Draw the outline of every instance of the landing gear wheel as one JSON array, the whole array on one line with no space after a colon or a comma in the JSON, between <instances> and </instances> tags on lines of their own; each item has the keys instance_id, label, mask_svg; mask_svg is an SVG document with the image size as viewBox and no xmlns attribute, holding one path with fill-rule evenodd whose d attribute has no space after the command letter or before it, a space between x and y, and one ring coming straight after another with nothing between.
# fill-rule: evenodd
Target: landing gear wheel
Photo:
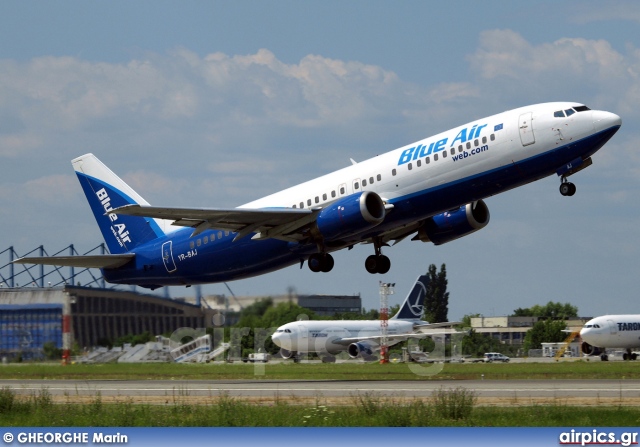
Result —
<instances>
[{"instance_id":1,"label":"landing gear wheel","mask_svg":"<svg viewBox=\"0 0 640 447\"><path fill-rule=\"evenodd\" d=\"M331 271L334 266L334 259L331 254L326 253L322 255L321 264L321 271L326 273Z\"/></svg>"},{"instance_id":2,"label":"landing gear wheel","mask_svg":"<svg viewBox=\"0 0 640 447\"><path fill-rule=\"evenodd\" d=\"M374 274L376 273L383 274L387 273L390 269L391 263L388 257L381 255L372 255L366 258L365 264L365 268L369 273Z\"/></svg>"},{"instance_id":3,"label":"landing gear wheel","mask_svg":"<svg viewBox=\"0 0 640 447\"><path fill-rule=\"evenodd\" d=\"M367 257L365 261L365 268L369 273L373 274L377 273L377 256L375 255L370 255L372 256Z\"/></svg>"},{"instance_id":4,"label":"landing gear wheel","mask_svg":"<svg viewBox=\"0 0 640 447\"><path fill-rule=\"evenodd\" d=\"M308 261L308 266L311 271L315 273L320 272L322 264L321 255L317 253L313 253L315 254L310 255Z\"/></svg>"},{"instance_id":5,"label":"landing gear wheel","mask_svg":"<svg viewBox=\"0 0 640 447\"><path fill-rule=\"evenodd\" d=\"M309 256L308 263L309 269L313 272L327 272L331 271L334 266L334 259L330 254L326 253L315 253Z\"/></svg>"},{"instance_id":6,"label":"landing gear wheel","mask_svg":"<svg viewBox=\"0 0 640 447\"><path fill-rule=\"evenodd\" d=\"M607 354L603 354L600 356L601 360L602 361L608 361L608 356Z\"/></svg>"},{"instance_id":7,"label":"landing gear wheel","mask_svg":"<svg viewBox=\"0 0 640 447\"><path fill-rule=\"evenodd\" d=\"M560 186L559 190L562 196L572 196L574 195L576 191L576 187L573 183L569 182L562 182Z\"/></svg>"},{"instance_id":8,"label":"landing gear wheel","mask_svg":"<svg viewBox=\"0 0 640 447\"><path fill-rule=\"evenodd\" d=\"M377 273L381 274L385 274L386 273L390 270L391 264L389 258L381 254L378 258Z\"/></svg>"}]
</instances>

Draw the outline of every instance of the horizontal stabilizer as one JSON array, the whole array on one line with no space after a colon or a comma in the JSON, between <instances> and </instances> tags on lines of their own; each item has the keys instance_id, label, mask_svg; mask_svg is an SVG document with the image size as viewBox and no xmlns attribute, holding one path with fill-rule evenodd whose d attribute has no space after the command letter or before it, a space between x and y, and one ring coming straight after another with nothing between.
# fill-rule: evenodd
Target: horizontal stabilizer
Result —
<instances>
[{"instance_id":1,"label":"horizontal stabilizer","mask_svg":"<svg viewBox=\"0 0 640 447\"><path fill-rule=\"evenodd\" d=\"M38 257L25 257L12 261L13 263L26 264L51 265L56 266L82 267L87 268L102 268L111 269L121 267L134 258L135 254L132 253L128 254L89 255L81 256L60 256Z\"/></svg>"}]
</instances>

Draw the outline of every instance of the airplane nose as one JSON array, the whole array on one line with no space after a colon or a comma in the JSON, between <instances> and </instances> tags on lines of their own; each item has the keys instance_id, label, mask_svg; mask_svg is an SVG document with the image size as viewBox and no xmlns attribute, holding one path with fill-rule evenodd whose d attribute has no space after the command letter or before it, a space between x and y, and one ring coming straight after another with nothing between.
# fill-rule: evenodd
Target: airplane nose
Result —
<instances>
[{"instance_id":1,"label":"airplane nose","mask_svg":"<svg viewBox=\"0 0 640 447\"><path fill-rule=\"evenodd\" d=\"M602 131L616 127L621 127L621 120L620 116L610 112L593 110L592 115L593 123L595 131Z\"/></svg>"}]
</instances>

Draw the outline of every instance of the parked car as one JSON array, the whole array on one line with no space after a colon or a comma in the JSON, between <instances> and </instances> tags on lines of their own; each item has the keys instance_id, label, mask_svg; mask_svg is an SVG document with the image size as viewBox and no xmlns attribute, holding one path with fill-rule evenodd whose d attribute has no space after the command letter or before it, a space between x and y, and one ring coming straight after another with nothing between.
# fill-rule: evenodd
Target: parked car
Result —
<instances>
[{"instance_id":1,"label":"parked car","mask_svg":"<svg viewBox=\"0 0 640 447\"><path fill-rule=\"evenodd\" d=\"M497 362L501 362L506 363L510 361L510 358L500 353L485 353L483 359L484 362L488 363Z\"/></svg>"},{"instance_id":2,"label":"parked car","mask_svg":"<svg viewBox=\"0 0 640 447\"><path fill-rule=\"evenodd\" d=\"M247 358L243 359L243 362L252 362L250 363L260 362L267 363L270 359L270 354L261 352L257 352L259 353L250 353Z\"/></svg>"}]
</instances>

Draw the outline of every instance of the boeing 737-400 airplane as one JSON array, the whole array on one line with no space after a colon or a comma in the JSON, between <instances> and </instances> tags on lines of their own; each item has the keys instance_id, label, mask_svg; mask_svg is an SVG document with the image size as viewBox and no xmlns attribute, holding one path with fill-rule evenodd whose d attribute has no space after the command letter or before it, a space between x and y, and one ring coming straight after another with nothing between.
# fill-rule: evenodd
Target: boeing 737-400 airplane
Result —
<instances>
[{"instance_id":1,"label":"boeing 737-400 airplane","mask_svg":"<svg viewBox=\"0 0 640 447\"><path fill-rule=\"evenodd\" d=\"M608 360L608 356L605 352L605 348L621 348L627 351L622 358L625 360L636 360L638 355L631 350L640 348L640 315L607 315L594 318L588 321L580 331L580 336L582 340L582 352L588 355L600 355L602 360Z\"/></svg>"},{"instance_id":2,"label":"boeing 737-400 airplane","mask_svg":"<svg viewBox=\"0 0 640 447\"><path fill-rule=\"evenodd\" d=\"M560 194L571 197L577 189L566 178L592 164L592 157L621 127L621 117L609 112L592 110L581 103L554 102L527 106L484 118L419 141L232 209L169 208L151 206L91 153L74 159L72 163L111 254L92 256L28 257L13 262L101 268L105 279L111 283L136 285L151 288L227 281L255 276L306 261L313 272L329 272L335 263L331 253L361 243L371 243L374 253L365 260L365 269L371 273L386 273L392 264L381 248L413 236L411 240L444 244L483 228L489 221L489 210L482 199L554 174L560 177Z\"/></svg>"},{"instance_id":3,"label":"boeing 737-400 airplane","mask_svg":"<svg viewBox=\"0 0 640 447\"><path fill-rule=\"evenodd\" d=\"M286 359L295 358L301 353L317 353L324 362L335 361L335 355L346 350L351 358L362 357L366 359L372 357L380 348L382 333L380 320L308 320L288 323L278 328L272 335L272 340L281 350L281 356ZM417 279L412 289L405 299L399 311L393 317L388 320L388 347L411 338L417 339L447 333L453 333L456 331L434 332L430 330L457 323L443 323L431 324L421 319L424 313L424 303L429 277L424 274Z\"/></svg>"}]
</instances>

